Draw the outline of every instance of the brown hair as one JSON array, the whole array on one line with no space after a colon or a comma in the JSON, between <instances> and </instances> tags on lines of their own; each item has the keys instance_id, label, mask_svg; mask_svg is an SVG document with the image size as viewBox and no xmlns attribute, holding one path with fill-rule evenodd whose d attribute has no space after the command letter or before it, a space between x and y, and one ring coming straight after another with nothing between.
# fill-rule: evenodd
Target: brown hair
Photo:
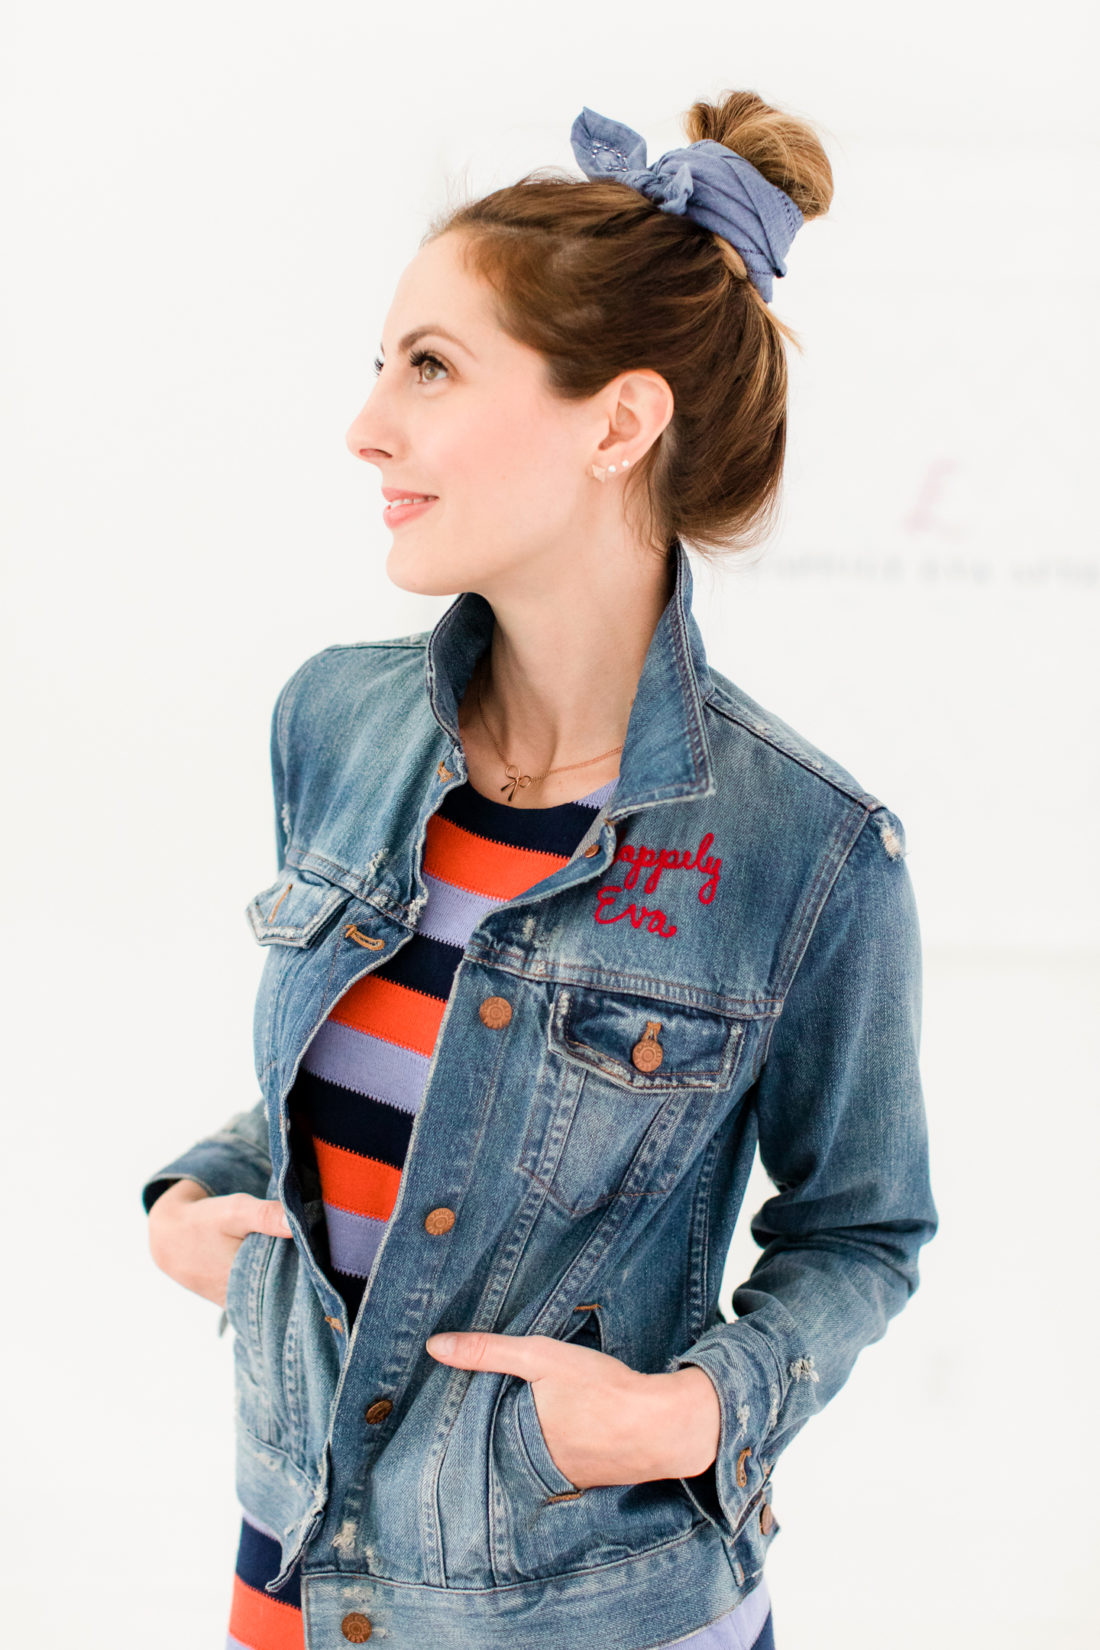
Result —
<instances>
[{"instance_id":1,"label":"brown hair","mask_svg":"<svg viewBox=\"0 0 1100 1650\"><path fill-rule=\"evenodd\" d=\"M552 390L568 399L587 399L624 370L649 367L666 378L676 403L672 419L624 483L643 493L648 525L665 547L679 534L707 559L715 552L748 549L771 531L778 506L786 437L788 379L784 340L803 350L797 335L771 312L731 244L685 217L665 212L626 183L581 178L543 167L509 186L436 214L421 244L453 230L461 232L468 265L495 290L499 323L510 336L544 355ZM695 103L683 120L688 142L714 139L741 155L793 200L807 220L826 213L834 191L830 163L812 126L746 90Z\"/></svg>"}]
</instances>

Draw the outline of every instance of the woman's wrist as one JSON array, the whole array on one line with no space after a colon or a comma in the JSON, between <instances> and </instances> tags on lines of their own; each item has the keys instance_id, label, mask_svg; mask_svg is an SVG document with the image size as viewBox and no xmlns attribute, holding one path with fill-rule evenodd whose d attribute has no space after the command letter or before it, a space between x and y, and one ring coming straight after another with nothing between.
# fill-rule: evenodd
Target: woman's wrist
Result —
<instances>
[{"instance_id":1,"label":"woman's wrist","mask_svg":"<svg viewBox=\"0 0 1100 1650\"><path fill-rule=\"evenodd\" d=\"M195 1202L206 1198L210 1195L203 1186L196 1181L187 1177L182 1177L168 1186L157 1196L150 1210L150 1217L161 1207L163 1211L181 1204Z\"/></svg>"},{"instance_id":2,"label":"woman's wrist","mask_svg":"<svg viewBox=\"0 0 1100 1650\"><path fill-rule=\"evenodd\" d=\"M643 1436L655 1443L656 1467L647 1477L693 1477L707 1469L716 1459L720 1437L721 1411L717 1391L705 1370L693 1365L671 1372L647 1376L645 1413L638 1418Z\"/></svg>"}]
</instances>

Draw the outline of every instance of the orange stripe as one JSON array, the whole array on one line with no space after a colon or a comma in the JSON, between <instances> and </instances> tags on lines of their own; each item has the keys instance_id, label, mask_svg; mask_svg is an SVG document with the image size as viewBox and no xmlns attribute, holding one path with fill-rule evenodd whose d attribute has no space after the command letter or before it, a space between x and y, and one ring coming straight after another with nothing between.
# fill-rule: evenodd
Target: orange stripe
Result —
<instances>
[{"instance_id":1,"label":"orange stripe","mask_svg":"<svg viewBox=\"0 0 1100 1650\"><path fill-rule=\"evenodd\" d=\"M327 1201L356 1214L387 1220L392 1213L401 1179L401 1170L351 1150L332 1145L314 1136L314 1141L323 1196Z\"/></svg>"},{"instance_id":2,"label":"orange stripe","mask_svg":"<svg viewBox=\"0 0 1100 1650\"><path fill-rule=\"evenodd\" d=\"M238 1574L233 1577L233 1588L229 1626L229 1633L250 1650L304 1650L304 1632L302 1612L295 1606L249 1586Z\"/></svg>"},{"instance_id":3,"label":"orange stripe","mask_svg":"<svg viewBox=\"0 0 1100 1650\"><path fill-rule=\"evenodd\" d=\"M444 1000L375 974L360 979L339 1000L328 1017L332 1020L426 1055L433 1051L446 1005Z\"/></svg>"},{"instance_id":4,"label":"orange stripe","mask_svg":"<svg viewBox=\"0 0 1100 1650\"><path fill-rule=\"evenodd\" d=\"M508 899L521 894L568 863L568 856L503 844L477 835L435 814L427 825L423 868L429 874L445 882L488 897Z\"/></svg>"}]
</instances>

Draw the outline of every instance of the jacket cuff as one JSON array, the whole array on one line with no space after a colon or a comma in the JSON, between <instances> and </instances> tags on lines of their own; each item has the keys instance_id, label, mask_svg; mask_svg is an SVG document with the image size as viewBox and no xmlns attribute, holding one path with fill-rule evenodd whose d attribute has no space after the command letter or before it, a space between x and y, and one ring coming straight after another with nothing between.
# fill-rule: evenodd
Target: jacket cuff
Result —
<instances>
[{"instance_id":1,"label":"jacket cuff","mask_svg":"<svg viewBox=\"0 0 1100 1650\"><path fill-rule=\"evenodd\" d=\"M214 1136L197 1144L155 1173L142 1187L142 1199L145 1212L149 1213L156 1199L169 1185L182 1178L194 1179L209 1195L218 1196L243 1191L260 1198L267 1198L271 1177L271 1164L267 1153L254 1150L234 1132L225 1139Z\"/></svg>"},{"instance_id":2,"label":"jacket cuff","mask_svg":"<svg viewBox=\"0 0 1100 1650\"><path fill-rule=\"evenodd\" d=\"M712 1521L727 1540L733 1540L766 1496L768 1479L773 1463L767 1448L779 1410L781 1390L777 1366L766 1345L758 1353L736 1321L711 1327L694 1345L674 1359L667 1368L674 1370L690 1364L702 1368L714 1385L720 1404L720 1435L716 1459L703 1473L679 1480L699 1510Z\"/></svg>"}]
</instances>

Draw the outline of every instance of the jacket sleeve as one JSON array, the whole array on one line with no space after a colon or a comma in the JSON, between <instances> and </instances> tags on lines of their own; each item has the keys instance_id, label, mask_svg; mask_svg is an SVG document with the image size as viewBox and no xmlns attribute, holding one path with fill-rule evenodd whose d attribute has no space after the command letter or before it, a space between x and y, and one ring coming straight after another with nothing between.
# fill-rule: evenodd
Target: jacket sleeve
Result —
<instances>
[{"instance_id":1,"label":"jacket sleeve","mask_svg":"<svg viewBox=\"0 0 1100 1650\"><path fill-rule=\"evenodd\" d=\"M878 1339L918 1286L918 1251L937 1231L938 1217L930 1186L926 1119L918 1067L921 1009L921 963L919 931L899 819L882 807L869 814L821 910L782 1006L751 1100L757 1109L759 1157L777 1190L756 1213L749 1228L763 1252L732 1298L735 1320L714 1325L667 1367L698 1365L710 1376L720 1398L721 1426L717 1459L706 1472L680 1482L731 1539L763 1499L766 1479L782 1449L844 1384L861 1349Z\"/></svg>"},{"instance_id":2,"label":"jacket sleeve","mask_svg":"<svg viewBox=\"0 0 1100 1650\"><path fill-rule=\"evenodd\" d=\"M265 1107L262 1097L250 1110L237 1111L217 1131L194 1144L180 1156L157 1171L142 1187L142 1202L147 1215L159 1195L179 1178L192 1178L212 1196L244 1191L261 1198L266 1196L272 1170ZM290 827L286 805L286 772L283 745L284 722L290 692L310 661L306 661L281 688L271 716L270 747L275 819L277 873L284 868Z\"/></svg>"},{"instance_id":3,"label":"jacket sleeve","mask_svg":"<svg viewBox=\"0 0 1100 1650\"><path fill-rule=\"evenodd\" d=\"M209 1194L216 1196L244 1190L259 1198L266 1197L272 1168L269 1149L265 1104L262 1098L251 1109L237 1112L217 1131L201 1140L156 1173L142 1188L142 1200L146 1214L150 1211L157 1197L179 1178L196 1180Z\"/></svg>"}]
</instances>

